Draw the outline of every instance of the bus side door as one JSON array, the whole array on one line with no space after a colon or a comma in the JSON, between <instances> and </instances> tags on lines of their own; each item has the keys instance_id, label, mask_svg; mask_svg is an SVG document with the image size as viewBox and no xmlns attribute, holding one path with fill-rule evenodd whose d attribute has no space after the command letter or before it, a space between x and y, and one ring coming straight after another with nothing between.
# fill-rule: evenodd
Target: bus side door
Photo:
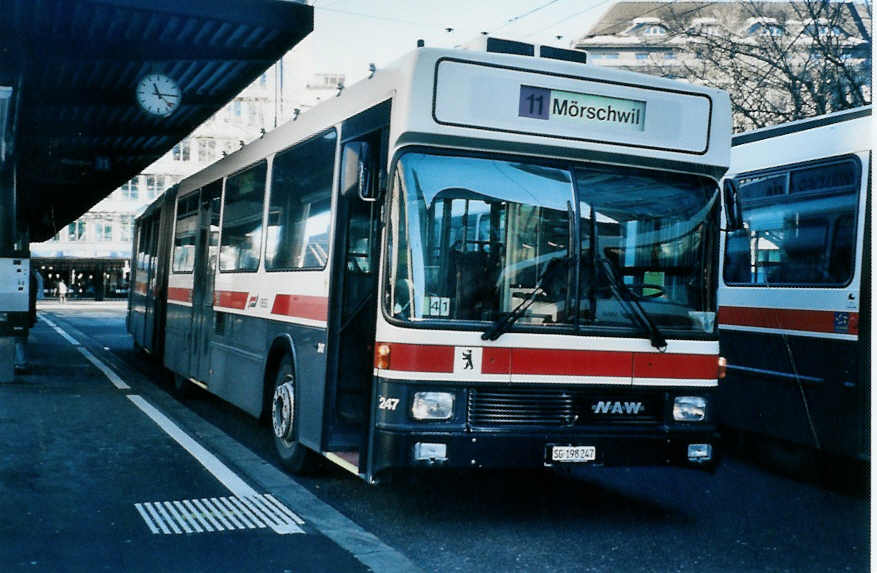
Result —
<instances>
[{"instance_id":1,"label":"bus side door","mask_svg":"<svg viewBox=\"0 0 877 573\"><path fill-rule=\"evenodd\" d=\"M195 255L191 332L192 339L189 368L190 375L198 380L207 382L209 378L209 347L210 337L213 327L213 315L214 287L220 218L220 206L223 181L219 180L204 187L201 191L199 207L199 224Z\"/></svg>"}]
</instances>

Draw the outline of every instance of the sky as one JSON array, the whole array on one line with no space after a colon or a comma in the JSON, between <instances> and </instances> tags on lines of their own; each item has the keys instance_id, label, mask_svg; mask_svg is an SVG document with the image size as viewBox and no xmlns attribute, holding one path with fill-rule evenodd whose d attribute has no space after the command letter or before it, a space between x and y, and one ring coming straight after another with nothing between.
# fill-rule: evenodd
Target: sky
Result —
<instances>
[{"instance_id":1,"label":"sky","mask_svg":"<svg viewBox=\"0 0 877 573\"><path fill-rule=\"evenodd\" d=\"M374 63L380 68L415 48L418 39L423 39L428 47L453 47L463 44L485 32L497 37L565 47L585 33L613 4L613 0L314 0L314 31L292 51L297 77L307 78L314 73L344 73L348 85L367 76L369 63Z\"/></svg>"}]
</instances>

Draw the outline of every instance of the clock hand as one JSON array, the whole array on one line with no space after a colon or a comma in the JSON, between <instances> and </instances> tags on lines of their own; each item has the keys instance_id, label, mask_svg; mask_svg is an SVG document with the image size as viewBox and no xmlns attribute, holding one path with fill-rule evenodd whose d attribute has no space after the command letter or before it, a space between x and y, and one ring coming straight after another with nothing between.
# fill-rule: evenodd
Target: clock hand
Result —
<instances>
[{"instance_id":1,"label":"clock hand","mask_svg":"<svg viewBox=\"0 0 877 573\"><path fill-rule=\"evenodd\" d=\"M158 90L157 84L153 82L154 94L158 96L160 98L158 99L164 100L163 94Z\"/></svg>"}]
</instances>

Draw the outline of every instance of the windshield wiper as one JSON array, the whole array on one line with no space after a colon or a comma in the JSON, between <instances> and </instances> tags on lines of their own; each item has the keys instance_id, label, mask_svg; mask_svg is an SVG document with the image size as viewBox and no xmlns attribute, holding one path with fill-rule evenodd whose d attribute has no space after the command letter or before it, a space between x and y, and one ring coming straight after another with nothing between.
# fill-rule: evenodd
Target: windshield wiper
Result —
<instances>
[{"instance_id":1,"label":"windshield wiper","mask_svg":"<svg viewBox=\"0 0 877 573\"><path fill-rule=\"evenodd\" d=\"M547 292L544 286L547 280L560 268L565 268L569 263L570 257L556 257L547 262L545 267L537 278L537 282L534 288L526 294L523 301L520 303L510 312L502 314L481 336L481 340L496 340L514 324L527 310L535 301L538 295Z\"/></svg>"},{"instance_id":2,"label":"windshield wiper","mask_svg":"<svg viewBox=\"0 0 877 573\"><path fill-rule=\"evenodd\" d=\"M667 345L667 341L660 330L641 305L637 297L618 277L610 261L604 257L600 256L598 261L603 269L606 276L610 283L610 290L615 297L621 302L626 304L634 317L647 332L652 346L662 352L666 351Z\"/></svg>"}]
</instances>

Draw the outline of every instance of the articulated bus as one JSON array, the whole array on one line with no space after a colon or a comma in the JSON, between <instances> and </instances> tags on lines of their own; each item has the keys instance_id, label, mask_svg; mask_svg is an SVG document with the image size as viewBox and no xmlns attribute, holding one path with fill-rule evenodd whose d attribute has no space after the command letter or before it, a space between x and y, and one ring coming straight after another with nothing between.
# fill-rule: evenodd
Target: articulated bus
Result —
<instances>
[{"instance_id":1,"label":"articulated bus","mask_svg":"<svg viewBox=\"0 0 877 573\"><path fill-rule=\"evenodd\" d=\"M280 458L292 472L307 470L318 453L370 482L391 468L570 467L575 464L675 464L709 468L715 456L713 398L720 370L717 312L720 182L730 158L730 105L725 92L566 60L570 53L529 45L530 55L422 48L178 184L137 219L133 283L128 324L137 345L157 356L175 373L179 389L194 384L269 422Z\"/></svg>"},{"instance_id":2,"label":"articulated bus","mask_svg":"<svg viewBox=\"0 0 877 573\"><path fill-rule=\"evenodd\" d=\"M721 423L729 428L795 445L852 458L869 460L870 382L870 344L871 106L736 135L733 139L729 178L736 182L737 203L743 228L725 235L719 321L722 354L727 358L727 376L719 389Z\"/></svg>"}]
</instances>

